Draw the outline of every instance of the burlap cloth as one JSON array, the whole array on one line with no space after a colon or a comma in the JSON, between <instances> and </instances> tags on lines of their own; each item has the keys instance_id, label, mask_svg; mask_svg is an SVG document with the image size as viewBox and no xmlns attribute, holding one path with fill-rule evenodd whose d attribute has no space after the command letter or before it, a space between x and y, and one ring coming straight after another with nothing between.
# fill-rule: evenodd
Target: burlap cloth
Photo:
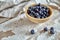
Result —
<instances>
[{"instance_id":1,"label":"burlap cloth","mask_svg":"<svg viewBox=\"0 0 60 40\"><path fill-rule=\"evenodd\" d=\"M28 20L28 18L25 16L25 13L22 14L20 14L20 11L22 11L23 10L25 5L28 5L34 2L35 3L34 0L33 1L31 0L27 2L25 0L22 0L20 1L20 0L17 1L15 0L12 1L12 0L8 1L8 0L2 0L2 1L0 1L0 3L1 3L0 5L2 6L2 8L0 7L0 16L2 17L0 18L0 40L60 40L60 18L59 17L60 17L60 14L58 10L53 9L53 14L52 17L50 18L50 20L47 21L47 22L44 22L44 23L39 23L39 24L36 24ZM55 34L54 35L50 35L47 30L47 32L43 32L41 33L41 30L43 30L44 27L48 27L48 30L50 27L54 27L55 28ZM30 34L30 30L33 29L35 30L35 34L34 35ZM4 4L4 5L1 5L1 4ZM7 3L4 2L7 2ZM13 2L11 3L11 2ZM7 4L7 3L9 3ZM22 1L23 1L23 2ZM2 3L3 2L3 3ZM10 4L10 5L9 4ZM4 6L5 5L5 6ZM6 5L7 5L7 6ZM4 7L3 7L4 6ZM6 6L6 7L5 6ZM22 10L21 9L22 9Z\"/></svg>"}]
</instances>

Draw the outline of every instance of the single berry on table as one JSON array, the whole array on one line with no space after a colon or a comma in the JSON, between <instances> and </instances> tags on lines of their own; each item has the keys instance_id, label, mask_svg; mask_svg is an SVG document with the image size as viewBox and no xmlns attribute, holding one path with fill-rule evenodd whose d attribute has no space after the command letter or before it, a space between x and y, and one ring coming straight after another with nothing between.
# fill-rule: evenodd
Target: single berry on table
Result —
<instances>
[{"instance_id":1,"label":"single berry on table","mask_svg":"<svg viewBox=\"0 0 60 40\"><path fill-rule=\"evenodd\" d=\"M51 26L50 30L54 30L53 26L52 28Z\"/></svg>"},{"instance_id":2,"label":"single berry on table","mask_svg":"<svg viewBox=\"0 0 60 40\"><path fill-rule=\"evenodd\" d=\"M48 31L48 28L46 27L45 26L44 31Z\"/></svg>"},{"instance_id":3,"label":"single berry on table","mask_svg":"<svg viewBox=\"0 0 60 40\"><path fill-rule=\"evenodd\" d=\"M56 32L54 30L50 30L50 34L54 34Z\"/></svg>"},{"instance_id":4,"label":"single berry on table","mask_svg":"<svg viewBox=\"0 0 60 40\"><path fill-rule=\"evenodd\" d=\"M35 32L32 28L31 33L31 34L35 34Z\"/></svg>"},{"instance_id":5,"label":"single berry on table","mask_svg":"<svg viewBox=\"0 0 60 40\"><path fill-rule=\"evenodd\" d=\"M50 30L50 34L54 34L55 32L53 27L51 27Z\"/></svg>"}]
</instances>

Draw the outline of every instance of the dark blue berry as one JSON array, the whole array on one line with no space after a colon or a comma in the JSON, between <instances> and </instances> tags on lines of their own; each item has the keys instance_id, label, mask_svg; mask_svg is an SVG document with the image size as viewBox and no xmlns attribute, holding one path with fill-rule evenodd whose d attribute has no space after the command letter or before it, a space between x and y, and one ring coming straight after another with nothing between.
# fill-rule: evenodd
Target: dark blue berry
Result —
<instances>
[{"instance_id":1,"label":"dark blue berry","mask_svg":"<svg viewBox=\"0 0 60 40\"><path fill-rule=\"evenodd\" d=\"M31 11L31 14L35 16L36 15L34 11Z\"/></svg>"},{"instance_id":2,"label":"dark blue berry","mask_svg":"<svg viewBox=\"0 0 60 40\"><path fill-rule=\"evenodd\" d=\"M32 28L31 33L31 34L35 34L35 32Z\"/></svg>"},{"instance_id":3,"label":"dark blue berry","mask_svg":"<svg viewBox=\"0 0 60 40\"><path fill-rule=\"evenodd\" d=\"M36 9L37 12L40 10Z\"/></svg>"},{"instance_id":4,"label":"dark blue berry","mask_svg":"<svg viewBox=\"0 0 60 40\"><path fill-rule=\"evenodd\" d=\"M41 5L39 8L42 9Z\"/></svg>"},{"instance_id":5,"label":"dark blue berry","mask_svg":"<svg viewBox=\"0 0 60 40\"><path fill-rule=\"evenodd\" d=\"M54 28L52 26L50 29L50 34L54 34L55 32L54 33Z\"/></svg>"},{"instance_id":6,"label":"dark blue berry","mask_svg":"<svg viewBox=\"0 0 60 40\"><path fill-rule=\"evenodd\" d=\"M46 18L46 16L43 17Z\"/></svg>"},{"instance_id":7,"label":"dark blue berry","mask_svg":"<svg viewBox=\"0 0 60 40\"><path fill-rule=\"evenodd\" d=\"M44 15L44 19L45 18L48 16Z\"/></svg>"},{"instance_id":8,"label":"dark blue berry","mask_svg":"<svg viewBox=\"0 0 60 40\"><path fill-rule=\"evenodd\" d=\"M44 11L48 13L49 11L50 10L46 10Z\"/></svg>"},{"instance_id":9,"label":"dark blue berry","mask_svg":"<svg viewBox=\"0 0 60 40\"><path fill-rule=\"evenodd\" d=\"M39 13L34 13L38 16L39 16Z\"/></svg>"},{"instance_id":10,"label":"dark blue berry","mask_svg":"<svg viewBox=\"0 0 60 40\"><path fill-rule=\"evenodd\" d=\"M44 15L44 13L41 13L41 15Z\"/></svg>"},{"instance_id":11,"label":"dark blue berry","mask_svg":"<svg viewBox=\"0 0 60 40\"><path fill-rule=\"evenodd\" d=\"M48 10L48 7L45 7L46 10Z\"/></svg>"},{"instance_id":12,"label":"dark blue berry","mask_svg":"<svg viewBox=\"0 0 60 40\"><path fill-rule=\"evenodd\" d=\"M34 15L35 15L35 12L33 11L30 12Z\"/></svg>"},{"instance_id":13,"label":"dark blue berry","mask_svg":"<svg viewBox=\"0 0 60 40\"><path fill-rule=\"evenodd\" d=\"M50 34L54 34L55 33L54 30L50 30Z\"/></svg>"},{"instance_id":14,"label":"dark blue berry","mask_svg":"<svg viewBox=\"0 0 60 40\"><path fill-rule=\"evenodd\" d=\"M27 13L30 14L32 12L28 10L27 9Z\"/></svg>"},{"instance_id":15,"label":"dark blue berry","mask_svg":"<svg viewBox=\"0 0 60 40\"><path fill-rule=\"evenodd\" d=\"M46 27L45 26L44 31L48 31L48 28Z\"/></svg>"},{"instance_id":16,"label":"dark blue berry","mask_svg":"<svg viewBox=\"0 0 60 40\"><path fill-rule=\"evenodd\" d=\"M48 13L44 11L43 13L46 14Z\"/></svg>"},{"instance_id":17,"label":"dark blue berry","mask_svg":"<svg viewBox=\"0 0 60 40\"><path fill-rule=\"evenodd\" d=\"M34 17L34 16L31 12L29 15L33 17Z\"/></svg>"},{"instance_id":18,"label":"dark blue berry","mask_svg":"<svg viewBox=\"0 0 60 40\"><path fill-rule=\"evenodd\" d=\"M34 13L35 17L40 18L40 17L39 13L35 13L35 15Z\"/></svg>"},{"instance_id":19,"label":"dark blue berry","mask_svg":"<svg viewBox=\"0 0 60 40\"><path fill-rule=\"evenodd\" d=\"M42 18L42 17L43 16L39 17Z\"/></svg>"},{"instance_id":20,"label":"dark blue berry","mask_svg":"<svg viewBox=\"0 0 60 40\"><path fill-rule=\"evenodd\" d=\"M43 13L41 12L43 11L39 11L39 14Z\"/></svg>"},{"instance_id":21,"label":"dark blue berry","mask_svg":"<svg viewBox=\"0 0 60 40\"><path fill-rule=\"evenodd\" d=\"M36 18L38 17L34 15L34 18Z\"/></svg>"},{"instance_id":22,"label":"dark blue berry","mask_svg":"<svg viewBox=\"0 0 60 40\"><path fill-rule=\"evenodd\" d=\"M47 17L44 13L43 17L46 18Z\"/></svg>"},{"instance_id":23,"label":"dark blue berry","mask_svg":"<svg viewBox=\"0 0 60 40\"><path fill-rule=\"evenodd\" d=\"M48 17L49 15L47 12L46 16Z\"/></svg>"},{"instance_id":24,"label":"dark blue berry","mask_svg":"<svg viewBox=\"0 0 60 40\"><path fill-rule=\"evenodd\" d=\"M40 9L40 6L35 7L38 9Z\"/></svg>"},{"instance_id":25,"label":"dark blue berry","mask_svg":"<svg viewBox=\"0 0 60 40\"><path fill-rule=\"evenodd\" d=\"M52 28L51 26L50 30L54 30L53 26Z\"/></svg>"}]
</instances>

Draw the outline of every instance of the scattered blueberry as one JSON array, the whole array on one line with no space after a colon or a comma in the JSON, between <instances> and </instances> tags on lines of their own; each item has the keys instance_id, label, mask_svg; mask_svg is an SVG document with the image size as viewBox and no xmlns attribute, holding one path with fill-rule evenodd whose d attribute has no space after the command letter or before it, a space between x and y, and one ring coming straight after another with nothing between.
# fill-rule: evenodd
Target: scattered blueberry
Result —
<instances>
[{"instance_id":1,"label":"scattered blueberry","mask_svg":"<svg viewBox=\"0 0 60 40\"><path fill-rule=\"evenodd\" d=\"M54 34L55 32L54 33L54 28L52 26L50 29L50 34Z\"/></svg>"},{"instance_id":2,"label":"scattered blueberry","mask_svg":"<svg viewBox=\"0 0 60 40\"><path fill-rule=\"evenodd\" d=\"M54 34L55 33L54 30L50 30L50 34Z\"/></svg>"},{"instance_id":3,"label":"scattered blueberry","mask_svg":"<svg viewBox=\"0 0 60 40\"><path fill-rule=\"evenodd\" d=\"M35 32L32 28L31 33L31 34L35 34Z\"/></svg>"},{"instance_id":4,"label":"scattered blueberry","mask_svg":"<svg viewBox=\"0 0 60 40\"><path fill-rule=\"evenodd\" d=\"M31 16L35 17L36 18L42 18L40 19L48 17L50 15L49 12L49 8L45 6L44 6L39 3L40 4L38 4L34 6L32 6L28 8L27 13Z\"/></svg>"},{"instance_id":5,"label":"scattered blueberry","mask_svg":"<svg viewBox=\"0 0 60 40\"><path fill-rule=\"evenodd\" d=\"M48 31L48 28L46 27L45 26L44 31Z\"/></svg>"},{"instance_id":6,"label":"scattered blueberry","mask_svg":"<svg viewBox=\"0 0 60 40\"><path fill-rule=\"evenodd\" d=\"M50 30L54 30L53 26L52 28L51 26Z\"/></svg>"}]
</instances>

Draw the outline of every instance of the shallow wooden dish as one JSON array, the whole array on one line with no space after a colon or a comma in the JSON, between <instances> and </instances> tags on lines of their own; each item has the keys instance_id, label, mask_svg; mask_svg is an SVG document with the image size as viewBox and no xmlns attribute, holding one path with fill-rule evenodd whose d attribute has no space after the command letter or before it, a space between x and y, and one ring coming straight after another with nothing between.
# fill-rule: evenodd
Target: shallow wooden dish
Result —
<instances>
[{"instance_id":1,"label":"shallow wooden dish","mask_svg":"<svg viewBox=\"0 0 60 40\"><path fill-rule=\"evenodd\" d=\"M33 22L36 23L41 23L45 22L49 20L52 14L52 8L46 5L42 4L41 5L46 6L51 10L49 12L50 16L49 17L41 19L32 17L27 13L28 8L31 6L32 6L37 5L33 3L33 4L30 5L30 6L26 6L25 9L25 13L28 19Z\"/></svg>"}]
</instances>

